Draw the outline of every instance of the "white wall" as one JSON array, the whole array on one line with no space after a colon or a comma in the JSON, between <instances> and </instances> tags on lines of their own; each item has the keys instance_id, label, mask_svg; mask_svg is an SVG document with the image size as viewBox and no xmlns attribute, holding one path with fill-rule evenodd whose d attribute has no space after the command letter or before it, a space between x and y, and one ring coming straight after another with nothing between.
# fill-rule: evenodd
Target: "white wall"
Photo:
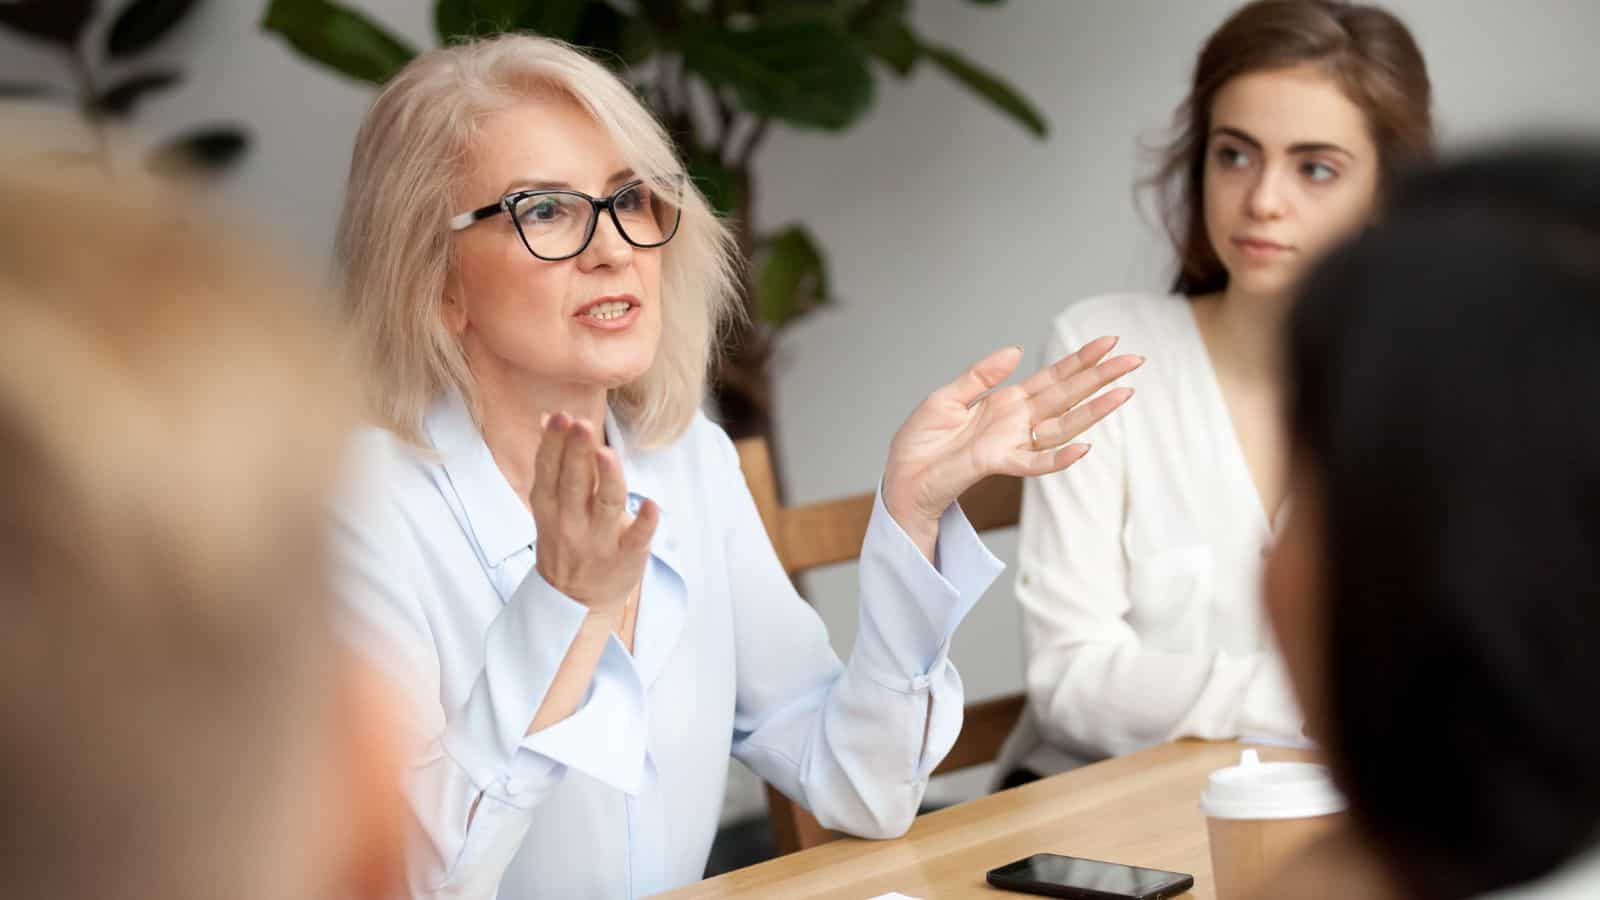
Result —
<instances>
[{"instance_id":1,"label":"white wall","mask_svg":"<svg viewBox=\"0 0 1600 900\"><path fill-rule=\"evenodd\" d=\"M759 211L763 225L809 222L827 252L839 304L792 329L782 343L778 372L778 448L793 501L860 491L875 483L890 434L920 397L993 347L1022 342L1035 362L1049 318L1074 299L1108 290L1159 287L1167 280L1167 253L1134 209L1132 185L1142 170L1136 142L1159 136L1182 92L1198 44L1235 4L1229 0L1019 0L994 8L952 0L922 0L916 22L924 36L957 47L1010 79L1041 107L1054 128L1049 142L1037 142L928 68L905 83L883 82L872 114L845 136L777 130L760 158ZM217 187L223 200L249 210L319 262L326 258L353 135L371 92L304 63L254 27L265 2L214 0L161 52L191 74L184 88L151 103L141 120L162 134L214 118L243 121L257 134L245 163ZM1590 89L1599 81L1600 4L1587 0L1396 0L1389 5L1410 22L1430 62L1442 132L1450 144L1560 130L1600 134L1600 109ZM1013 691L1022 684L1017 619L1008 579L1003 578L957 636L954 654L972 698ZM811 590L842 651L854 640L853 571L841 570L813 578ZM362 0L356 4L425 47L432 4L421 0ZM0 35L0 79L58 71L51 56ZM1003 558L1014 559L1014 534L999 534L991 544ZM746 778L731 798L737 807L759 803Z\"/></svg>"}]
</instances>

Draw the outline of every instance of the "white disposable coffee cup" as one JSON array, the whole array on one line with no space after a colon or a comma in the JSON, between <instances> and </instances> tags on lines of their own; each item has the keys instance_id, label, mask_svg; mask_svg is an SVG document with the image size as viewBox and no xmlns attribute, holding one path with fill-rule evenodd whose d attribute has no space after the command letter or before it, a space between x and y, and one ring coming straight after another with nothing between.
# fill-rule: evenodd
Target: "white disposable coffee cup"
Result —
<instances>
[{"instance_id":1,"label":"white disposable coffee cup","mask_svg":"<svg viewBox=\"0 0 1600 900\"><path fill-rule=\"evenodd\" d=\"M1264 884L1287 860L1338 824L1347 805L1325 766L1303 762L1261 762L1256 750L1244 750L1238 765L1213 771L1201 799L1201 807L1207 818L1209 843L1218 900L1250 900L1258 895Z\"/></svg>"}]
</instances>

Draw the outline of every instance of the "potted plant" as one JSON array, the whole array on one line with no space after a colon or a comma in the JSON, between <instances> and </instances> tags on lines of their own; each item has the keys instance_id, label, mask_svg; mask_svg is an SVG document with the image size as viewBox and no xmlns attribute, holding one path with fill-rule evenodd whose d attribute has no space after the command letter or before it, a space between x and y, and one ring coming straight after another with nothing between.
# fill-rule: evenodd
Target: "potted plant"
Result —
<instances>
[{"instance_id":1,"label":"potted plant","mask_svg":"<svg viewBox=\"0 0 1600 900\"><path fill-rule=\"evenodd\" d=\"M132 116L139 103L182 82L183 72L171 66L148 63L142 58L180 25L197 5L197 0L134 0L121 8L105 31L104 41L96 48L87 39L91 23L100 12L98 0L16 0L0 3L0 26L49 47L61 54L67 79L0 82L0 98L57 99L74 104L93 136L93 151L58 150L53 155L64 160L95 163L111 174L115 168L109 127ZM163 175L217 171L234 163L248 147L248 134L238 125L215 123L162 142L144 154L144 167Z\"/></svg>"}]
</instances>

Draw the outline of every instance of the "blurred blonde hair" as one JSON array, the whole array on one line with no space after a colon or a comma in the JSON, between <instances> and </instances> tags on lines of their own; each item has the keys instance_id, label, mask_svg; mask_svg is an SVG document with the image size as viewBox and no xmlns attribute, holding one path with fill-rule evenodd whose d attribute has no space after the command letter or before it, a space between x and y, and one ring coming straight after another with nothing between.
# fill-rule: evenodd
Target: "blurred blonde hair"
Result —
<instances>
[{"instance_id":1,"label":"blurred blonde hair","mask_svg":"<svg viewBox=\"0 0 1600 900\"><path fill-rule=\"evenodd\" d=\"M344 300L370 384L368 408L382 423L413 443L421 443L421 422L428 405L448 390L459 390L476 416L481 414L473 380L460 347L439 314L454 247L447 220L484 199L462 197L460 190L481 121L527 97L554 93L570 98L594 118L640 178L660 184L681 181L686 187L679 231L662 252L663 334L654 364L638 381L612 391L608 400L642 446L659 446L678 437L699 408L722 325L736 310L734 247L730 234L689 179L664 130L624 83L591 58L556 40L522 35L505 35L436 49L418 56L390 81L367 114L356 141L337 241Z\"/></svg>"},{"instance_id":2,"label":"blurred blonde hair","mask_svg":"<svg viewBox=\"0 0 1600 900\"><path fill-rule=\"evenodd\" d=\"M328 328L312 313L306 290L238 246L205 236L230 229L185 227L188 210L125 181L69 184L15 168L0 180L0 527L0 785L7 846L0 873L8 897L166 899L303 897L314 865L295 833L320 788L309 762L334 721L329 685L335 657L330 615L326 504L356 402L345 394Z\"/></svg>"}]
</instances>

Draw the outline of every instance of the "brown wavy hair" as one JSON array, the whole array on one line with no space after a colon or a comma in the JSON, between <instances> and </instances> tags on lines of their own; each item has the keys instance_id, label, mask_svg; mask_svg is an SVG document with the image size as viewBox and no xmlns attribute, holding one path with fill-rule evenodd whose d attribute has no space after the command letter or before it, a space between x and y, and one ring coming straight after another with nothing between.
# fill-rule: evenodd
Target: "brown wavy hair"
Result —
<instances>
[{"instance_id":1,"label":"brown wavy hair","mask_svg":"<svg viewBox=\"0 0 1600 900\"><path fill-rule=\"evenodd\" d=\"M1395 15L1377 6L1329 0L1257 0L1238 9L1208 39L1197 58L1189 94L1175 112L1172 139L1157 149L1158 167L1145 184L1156 191L1158 209L1179 261L1172 291L1192 296L1220 291L1228 285L1228 275L1210 241L1205 226L1203 186L1205 155L1214 100L1224 85L1237 76L1305 64L1320 65L1364 115L1380 157L1380 191L1393 182L1396 172L1415 162L1431 160L1435 154L1430 82L1423 57L1409 30Z\"/></svg>"}]
</instances>

